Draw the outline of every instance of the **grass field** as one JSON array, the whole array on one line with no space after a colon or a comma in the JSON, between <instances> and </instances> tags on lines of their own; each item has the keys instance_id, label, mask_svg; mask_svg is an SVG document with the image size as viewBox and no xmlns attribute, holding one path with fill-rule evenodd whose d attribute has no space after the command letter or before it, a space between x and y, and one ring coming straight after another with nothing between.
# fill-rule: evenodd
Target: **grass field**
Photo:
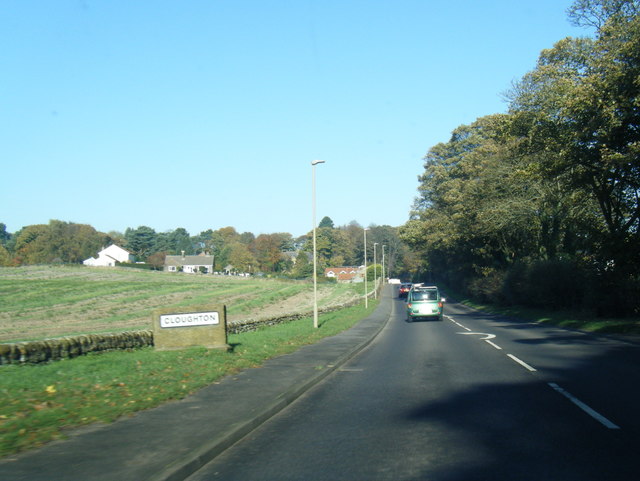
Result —
<instances>
[{"instance_id":1,"label":"grass field","mask_svg":"<svg viewBox=\"0 0 640 481\"><path fill-rule=\"evenodd\" d=\"M96 423L107 423L140 410L152 408L169 401L179 399L225 376L247 368L258 366L267 359L294 351L304 345L313 343L349 328L374 310L378 302L372 300L366 310L363 304L319 316L319 329L314 329L310 317L252 332L230 335L229 343L235 347L232 352L194 348L176 351L156 351L152 348L127 351L116 351L78 357L73 359L39 365L8 365L0 367L0 395L4 401L0 405L0 457L40 446L49 441L62 438L73 428Z\"/></svg>"},{"instance_id":2,"label":"grass field","mask_svg":"<svg viewBox=\"0 0 640 481\"><path fill-rule=\"evenodd\" d=\"M96 423L108 423L120 417L183 397L225 376L246 368L258 366L267 359L294 351L303 346L348 329L375 309L377 302L372 300L366 310L363 304L320 315L318 329L314 329L310 317L252 332L230 335L228 341L235 348L231 352L193 348L176 351L156 351L152 348L96 354L40 365L0 365L0 395L4 401L0 405L0 457L33 448L66 435L70 429ZM14 269L0 269L0 331L5 338L31 339L77 333L146 328L150 327L150 312L160 306L188 306L210 301L228 303L235 316L249 317L299 306L303 302L304 311L310 309L311 285L298 282L221 278L116 269L96 269L73 267L31 267ZM327 284L320 288L320 306L334 304L361 294L357 286ZM30 330L31 323L38 329Z\"/></svg>"},{"instance_id":3,"label":"grass field","mask_svg":"<svg viewBox=\"0 0 640 481\"><path fill-rule=\"evenodd\" d=\"M120 268L94 268L79 266L32 266L16 268L0 268L0 342L14 342L92 333L116 332L151 328L151 314L158 308L183 308L210 303L227 305L228 320L251 319L308 311L312 308L312 285L307 282L270 279L261 279L169 273ZM362 294L362 286L342 284L321 284L318 293L320 307L341 303Z\"/></svg>"}]
</instances>

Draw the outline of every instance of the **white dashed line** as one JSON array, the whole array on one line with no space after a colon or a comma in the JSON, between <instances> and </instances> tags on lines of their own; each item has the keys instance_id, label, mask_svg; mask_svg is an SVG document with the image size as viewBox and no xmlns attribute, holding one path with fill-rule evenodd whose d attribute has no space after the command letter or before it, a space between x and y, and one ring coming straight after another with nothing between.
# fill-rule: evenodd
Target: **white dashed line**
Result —
<instances>
[{"instance_id":1,"label":"white dashed line","mask_svg":"<svg viewBox=\"0 0 640 481\"><path fill-rule=\"evenodd\" d=\"M515 356L511 354L508 354L506 355L519 364L524 367L531 372L536 372L536 369L529 365L525 362L521 360Z\"/></svg>"},{"instance_id":2,"label":"white dashed line","mask_svg":"<svg viewBox=\"0 0 640 481\"><path fill-rule=\"evenodd\" d=\"M621 428L569 393L555 383L548 383L549 386L557 392L563 395L589 415L609 429L619 429ZM449 316L446 316L448 319L459 327L469 332L457 334L474 334L485 335L488 337L481 340L483 340L498 350L502 350L502 348L490 340L490 339L495 337L495 335L471 332L471 329L459 323ZM517 363L531 372L537 372L536 369L512 354L507 354L507 356Z\"/></svg>"},{"instance_id":3,"label":"white dashed line","mask_svg":"<svg viewBox=\"0 0 640 481\"><path fill-rule=\"evenodd\" d=\"M621 428L612 422L569 393L555 383L548 383L549 386L567 398L592 417L598 421L606 427L610 429L619 429Z\"/></svg>"},{"instance_id":4,"label":"white dashed line","mask_svg":"<svg viewBox=\"0 0 640 481\"><path fill-rule=\"evenodd\" d=\"M471 331L471 329L459 323L452 318L448 316L446 316L449 320L461 328L466 330L467 331Z\"/></svg>"}]
</instances>

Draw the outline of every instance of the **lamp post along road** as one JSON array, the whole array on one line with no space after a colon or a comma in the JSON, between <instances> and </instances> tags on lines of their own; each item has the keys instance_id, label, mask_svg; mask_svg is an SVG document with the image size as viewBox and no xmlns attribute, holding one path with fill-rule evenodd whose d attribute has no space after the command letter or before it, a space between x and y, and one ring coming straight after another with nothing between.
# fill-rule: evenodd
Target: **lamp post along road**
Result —
<instances>
[{"instance_id":1,"label":"lamp post along road","mask_svg":"<svg viewBox=\"0 0 640 481\"><path fill-rule=\"evenodd\" d=\"M384 286L385 278L385 251L386 245L382 245L382 282Z\"/></svg>"},{"instance_id":2,"label":"lamp post along road","mask_svg":"<svg viewBox=\"0 0 640 481\"><path fill-rule=\"evenodd\" d=\"M374 244L374 295L374 299L377 299L377 263L376 248L378 244L376 241Z\"/></svg>"},{"instance_id":3,"label":"lamp post along road","mask_svg":"<svg viewBox=\"0 0 640 481\"><path fill-rule=\"evenodd\" d=\"M363 232L364 232L364 290L365 304L365 308L368 308L367 282L367 249L366 234L367 228L365 228Z\"/></svg>"},{"instance_id":4,"label":"lamp post along road","mask_svg":"<svg viewBox=\"0 0 640 481\"><path fill-rule=\"evenodd\" d=\"M316 239L316 192L315 169L316 165L325 162L324 160L314 160L311 162L312 168L312 200L313 234L313 290L314 294L313 313L313 322L314 328L318 328L318 316L317 293L317 262Z\"/></svg>"}]
</instances>

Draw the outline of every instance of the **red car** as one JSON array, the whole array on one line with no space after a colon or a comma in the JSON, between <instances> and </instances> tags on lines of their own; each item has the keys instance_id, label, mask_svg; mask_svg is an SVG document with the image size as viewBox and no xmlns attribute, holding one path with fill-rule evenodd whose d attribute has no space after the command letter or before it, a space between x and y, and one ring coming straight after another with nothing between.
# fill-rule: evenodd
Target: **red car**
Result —
<instances>
[{"instance_id":1,"label":"red car","mask_svg":"<svg viewBox=\"0 0 640 481\"><path fill-rule=\"evenodd\" d=\"M408 294L412 287L412 283L402 283L399 288L399 295L398 293L399 298L405 298L409 295Z\"/></svg>"}]
</instances>

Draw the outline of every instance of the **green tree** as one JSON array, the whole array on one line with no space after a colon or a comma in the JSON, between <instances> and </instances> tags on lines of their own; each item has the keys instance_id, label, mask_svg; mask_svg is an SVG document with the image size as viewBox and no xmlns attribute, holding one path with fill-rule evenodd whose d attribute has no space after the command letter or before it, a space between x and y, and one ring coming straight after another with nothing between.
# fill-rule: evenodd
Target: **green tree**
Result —
<instances>
[{"instance_id":1,"label":"green tree","mask_svg":"<svg viewBox=\"0 0 640 481\"><path fill-rule=\"evenodd\" d=\"M312 278L313 274L313 263L309 259L308 253L304 250L299 251L294 265L291 271L291 276L297 279Z\"/></svg>"},{"instance_id":2,"label":"green tree","mask_svg":"<svg viewBox=\"0 0 640 481\"><path fill-rule=\"evenodd\" d=\"M5 246L11 237L11 234L6 231L6 226L4 223L0 223L0 245L1 245Z\"/></svg>"},{"instance_id":3,"label":"green tree","mask_svg":"<svg viewBox=\"0 0 640 481\"><path fill-rule=\"evenodd\" d=\"M140 226L136 229L127 228L124 235L126 240L126 248L140 259L145 259L150 255L156 251L157 234L155 230L147 226Z\"/></svg>"},{"instance_id":4,"label":"green tree","mask_svg":"<svg viewBox=\"0 0 640 481\"><path fill-rule=\"evenodd\" d=\"M330 217L326 216L324 217L323 217L318 226L320 228L335 228L334 223Z\"/></svg>"},{"instance_id":5,"label":"green tree","mask_svg":"<svg viewBox=\"0 0 640 481\"><path fill-rule=\"evenodd\" d=\"M195 253L194 245L188 232L183 228L178 228L166 234L166 242L167 246L165 248L161 248L158 246L160 237L160 233L158 236L158 240L156 243L156 250L170 252L175 255L181 254L184 250L184 254L191 255Z\"/></svg>"},{"instance_id":6,"label":"green tree","mask_svg":"<svg viewBox=\"0 0 640 481\"><path fill-rule=\"evenodd\" d=\"M640 77L640 17L609 13L619 11L622 4L636 2L586 2L608 13L597 18L604 19L595 41L582 39L565 39L542 53L536 69L525 77L512 103L512 109L521 124L520 130L526 138L529 151L539 156L541 171L547 178L561 178L567 190L583 192L593 198L599 209L598 231L593 233L592 244L600 246L599 260L602 268L612 262L616 269L630 268L637 271L640 254L640 200L638 194L640 183L640 86L636 79Z\"/></svg>"},{"instance_id":7,"label":"green tree","mask_svg":"<svg viewBox=\"0 0 640 481\"><path fill-rule=\"evenodd\" d=\"M623 20L627 20L636 16L640 13L640 2L633 0L576 0L568 10L569 18L575 26L593 27L600 30L609 22L613 19Z\"/></svg>"},{"instance_id":8,"label":"green tree","mask_svg":"<svg viewBox=\"0 0 640 481\"><path fill-rule=\"evenodd\" d=\"M6 267L7 266L11 266L13 265L13 261L9 252L1 243L0 246L0 266Z\"/></svg>"},{"instance_id":9,"label":"green tree","mask_svg":"<svg viewBox=\"0 0 640 481\"><path fill-rule=\"evenodd\" d=\"M431 281L435 272L445 281L466 285L494 282L499 285L499 280L514 263L524 259L545 259L563 254L574 255L579 246L577 241L585 232L585 225L591 228L593 205L575 193L564 189L565 185L560 178L545 178L538 167L539 159L533 155L524 155L521 151L521 139L511 134L513 118L507 114L482 117L469 126L462 126L455 130L450 141L433 147L425 158L425 172L420 177L419 197L416 201L411 220L400 229L400 237L422 255L419 277L424 281Z\"/></svg>"}]
</instances>

